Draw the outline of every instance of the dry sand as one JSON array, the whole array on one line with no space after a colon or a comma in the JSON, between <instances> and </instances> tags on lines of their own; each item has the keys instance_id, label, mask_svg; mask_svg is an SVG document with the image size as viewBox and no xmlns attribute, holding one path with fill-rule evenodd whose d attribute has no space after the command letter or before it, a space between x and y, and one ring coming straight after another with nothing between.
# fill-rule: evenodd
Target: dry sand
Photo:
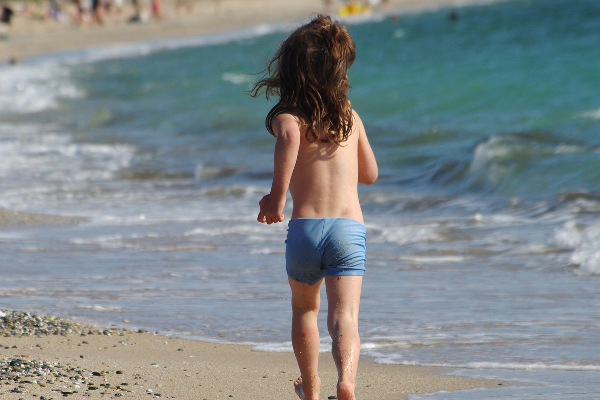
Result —
<instances>
[{"instance_id":1,"label":"dry sand","mask_svg":"<svg viewBox=\"0 0 600 400\"><path fill-rule=\"evenodd\" d=\"M89 14L80 26L71 18L62 22L48 18L49 8L47 1L40 6L28 6L28 12L22 11L23 3L12 3L8 1L16 12L10 27L1 26L6 32L0 32L0 63L6 62L12 59L21 60L29 56L65 50L76 50L96 46L165 38L182 37L249 27L266 23L299 21L327 11L322 0L162 0L162 18L159 20L152 18L148 0L139 0L142 5L143 12L148 18L147 23L131 23L127 20L135 13L129 1L125 4L121 13L102 13L104 22L102 26L92 23ZM489 0L389 0L384 9L381 5L376 11L399 13L446 6L456 6L466 4L485 2ZM74 5L70 4L64 8L70 16L75 13ZM331 7L332 14L337 14L341 0Z\"/></svg>"},{"instance_id":2,"label":"dry sand","mask_svg":"<svg viewBox=\"0 0 600 400\"><path fill-rule=\"evenodd\" d=\"M119 397L136 399L155 397L196 400L239 399L296 399L291 382L298 377L298 369L292 353L253 352L251 346L217 344L163 336L150 333L113 328L105 329L87 327L66 335L46 334L38 336L14 336L2 331L0 338L0 399L53 398L110 398ZM440 375L443 370L421 367L374 364L370 359L362 357L357 380L357 398L365 400L402 399L408 394L498 386L501 382ZM336 371L329 352L321 355L322 400L335 395ZM39 366L44 362L49 368L37 370L47 373L34 374L35 366Z\"/></svg>"}]
</instances>

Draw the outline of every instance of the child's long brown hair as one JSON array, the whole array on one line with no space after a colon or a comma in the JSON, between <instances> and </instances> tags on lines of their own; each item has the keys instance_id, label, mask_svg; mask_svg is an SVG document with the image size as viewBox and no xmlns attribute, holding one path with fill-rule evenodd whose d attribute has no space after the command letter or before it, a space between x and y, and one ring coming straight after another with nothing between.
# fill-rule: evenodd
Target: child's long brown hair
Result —
<instances>
[{"instance_id":1,"label":"child's long brown hair","mask_svg":"<svg viewBox=\"0 0 600 400\"><path fill-rule=\"evenodd\" d=\"M273 120L278 114L288 112L296 115L299 109L310 125L305 137L311 142L317 141L334 143L338 145L347 140L352 130L353 120L351 105L347 97L350 88L347 77L347 71L355 59L355 45L347 30L327 16L319 15L309 23L299 28L281 43L273 59L267 64L264 77L257 82L250 91L251 95L257 97L263 89L268 100L271 95L279 96L279 102L270 110L265 121L268 131L274 135L272 128Z\"/></svg>"}]
</instances>

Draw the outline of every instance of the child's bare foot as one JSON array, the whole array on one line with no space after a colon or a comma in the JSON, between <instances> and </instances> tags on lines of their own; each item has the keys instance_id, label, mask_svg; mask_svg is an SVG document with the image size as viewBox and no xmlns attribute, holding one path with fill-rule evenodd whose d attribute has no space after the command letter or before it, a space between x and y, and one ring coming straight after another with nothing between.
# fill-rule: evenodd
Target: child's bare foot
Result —
<instances>
[{"instance_id":1,"label":"child's bare foot","mask_svg":"<svg viewBox=\"0 0 600 400\"><path fill-rule=\"evenodd\" d=\"M343 382L343 381L338 383L337 388L337 396L338 400L355 400L354 390L354 386L356 385L347 382Z\"/></svg>"},{"instance_id":2,"label":"child's bare foot","mask_svg":"<svg viewBox=\"0 0 600 400\"><path fill-rule=\"evenodd\" d=\"M298 396L301 400L318 400L319 398L320 379L317 377L315 377L314 381L308 383L312 383L312 387L310 384L306 385L303 384L302 377L299 377L294 383L295 391Z\"/></svg>"},{"instance_id":3,"label":"child's bare foot","mask_svg":"<svg viewBox=\"0 0 600 400\"><path fill-rule=\"evenodd\" d=\"M299 377L294 383L295 391L301 400L306 400L306 398L303 391L302 384L302 377Z\"/></svg>"}]
</instances>

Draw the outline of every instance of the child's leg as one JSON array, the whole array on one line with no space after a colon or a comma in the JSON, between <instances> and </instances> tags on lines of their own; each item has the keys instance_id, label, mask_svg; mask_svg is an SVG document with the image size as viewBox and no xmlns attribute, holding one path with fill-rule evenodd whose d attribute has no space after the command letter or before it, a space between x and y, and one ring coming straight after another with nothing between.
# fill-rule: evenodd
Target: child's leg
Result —
<instances>
[{"instance_id":1,"label":"child's leg","mask_svg":"<svg viewBox=\"0 0 600 400\"><path fill-rule=\"evenodd\" d=\"M362 280L362 276L325 276L328 301L328 328L332 341L332 354L338 370L338 383L337 396L339 400L354 400L355 377L357 372L360 350L360 340L358 332L358 317Z\"/></svg>"},{"instance_id":2,"label":"child's leg","mask_svg":"<svg viewBox=\"0 0 600 400\"><path fill-rule=\"evenodd\" d=\"M319 339L319 333L317 325L317 317L320 305L320 289L322 284L322 280L312 286L289 278L289 282L292 293L292 309L293 313L292 324L292 342L295 354L302 377L295 382L296 392L301 399L312 400L318 400L320 388L320 379L318 375Z\"/></svg>"}]
</instances>

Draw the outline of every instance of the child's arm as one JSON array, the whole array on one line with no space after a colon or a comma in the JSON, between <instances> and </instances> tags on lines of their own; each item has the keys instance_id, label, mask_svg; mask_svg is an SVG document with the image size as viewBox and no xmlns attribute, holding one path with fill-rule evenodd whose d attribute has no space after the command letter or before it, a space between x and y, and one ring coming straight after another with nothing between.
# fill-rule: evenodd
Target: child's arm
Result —
<instances>
[{"instance_id":1,"label":"child's arm","mask_svg":"<svg viewBox=\"0 0 600 400\"><path fill-rule=\"evenodd\" d=\"M378 177L378 166L374 154L370 145L362 122L357 113L353 110L354 118L354 123L356 124L359 135L358 146L358 183L370 185L374 183Z\"/></svg>"},{"instance_id":2,"label":"child's arm","mask_svg":"<svg viewBox=\"0 0 600 400\"><path fill-rule=\"evenodd\" d=\"M273 121L273 130L277 137L274 154L274 173L272 185L270 193L262 198L259 203L261 209L257 219L259 222L270 224L284 221L284 216L283 211L286 201L286 195L297 158L300 142L300 132L298 124L295 118L289 114L279 114Z\"/></svg>"}]
</instances>

